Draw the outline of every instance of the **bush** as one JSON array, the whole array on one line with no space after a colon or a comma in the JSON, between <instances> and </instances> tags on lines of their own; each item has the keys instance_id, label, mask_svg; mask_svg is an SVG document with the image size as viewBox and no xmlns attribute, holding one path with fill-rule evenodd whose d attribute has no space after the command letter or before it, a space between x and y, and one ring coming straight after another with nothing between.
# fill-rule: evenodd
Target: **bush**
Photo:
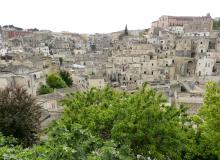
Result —
<instances>
[{"instance_id":1,"label":"bush","mask_svg":"<svg viewBox=\"0 0 220 160\"><path fill-rule=\"evenodd\" d=\"M0 132L5 136L13 136L18 139L18 142L24 146L30 146L34 144L38 139L38 132L40 128L40 120L41 111L40 113L41 106L37 105L35 100L32 96L27 94L26 90L25 90L21 88L8 88L0 92Z\"/></svg>"},{"instance_id":2,"label":"bush","mask_svg":"<svg viewBox=\"0 0 220 160\"><path fill-rule=\"evenodd\" d=\"M48 76L47 79L47 83L49 86L50 87L54 89L55 88L59 89L60 88L64 88L68 86L66 84L59 75L55 74L52 74Z\"/></svg>"},{"instance_id":3,"label":"bush","mask_svg":"<svg viewBox=\"0 0 220 160\"><path fill-rule=\"evenodd\" d=\"M39 89L38 88L38 93L39 95L48 94L53 92L53 89L51 88L47 85L41 85Z\"/></svg>"},{"instance_id":4,"label":"bush","mask_svg":"<svg viewBox=\"0 0 220 160\"><path fill-rule=\"evenodd\" d=\"M61 70L63 71L59 71L61 72L59 73L61 78L62 78L64 82L65 80L66 85L70 87L71 86L72 86L73 81L71 77L69 72L64 70Z\"/></svg>"}]
</instances>

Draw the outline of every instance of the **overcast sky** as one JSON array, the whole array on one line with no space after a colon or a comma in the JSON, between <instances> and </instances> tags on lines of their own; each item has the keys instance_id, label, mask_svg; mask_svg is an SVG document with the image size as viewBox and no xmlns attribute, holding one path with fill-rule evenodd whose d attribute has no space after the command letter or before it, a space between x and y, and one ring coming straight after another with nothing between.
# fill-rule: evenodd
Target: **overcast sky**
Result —
<instances>
[{"instance_id":1,"label":"overcast sky","mask_svg":"<svg viewBox=\"0 0 220 160\"><path fill-rule=\"evenodd\" d=\"M203 16L210 12L212 17L220 17L220 0L0 0L0 25L12 24L19 27L30 28L48 29L54 31L68 31L82 33L103 33L112 32L124 29L124 28L127 23L129 29L142 29L150 27L151 22L158 19L162 15L166 15Z\"/></svg>"}]
</instances>

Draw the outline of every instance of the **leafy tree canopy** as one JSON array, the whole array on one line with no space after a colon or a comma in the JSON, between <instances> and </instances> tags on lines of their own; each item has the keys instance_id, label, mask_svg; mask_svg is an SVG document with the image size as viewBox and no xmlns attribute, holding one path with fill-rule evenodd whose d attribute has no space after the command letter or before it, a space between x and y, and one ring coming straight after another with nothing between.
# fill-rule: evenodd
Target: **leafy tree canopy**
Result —
<instances>
[{"instance_id":1,"label":"leafy tree canopy","mask_svg":"<svg viewBox=\"0 0 220 160\"><path fill-rule=\"evenodd\" d=\"M213 29L220 29L220 20L214 20L213 23Z\"/></svg>"},{"instance_id":2,"label":"leafy tree canopy","mask_svg":"<svg viewBox=\"0 0 220 160\"><path fill-rule=\"evenodd\" d=\"M38 93L39 95L48 94L53 92L53 89L51 88L47 85L41 85L39 89L38 88Z\"/></svg>"},{"instance_id":3,"label":"leafy tree canopy","mask_svg":"<svg viewBox=\"0 0 220 160\"><path fill-rule=\"evenodd\" d=\"M59 88L64 88L68 86L66 85L65 81L63 81L61 77L58 75L54 73L52 74L51 74L47 77L47 81L46 79L48 86L49 84L49 87L58 89Z\"/></svg>"},{"instance_id":4,"label":"leafy tree canopy","mask_svg":"<svg viewBox=\"0 0 220 160\"><path fill-rule=\"evenodd\" d=\"M198 124L197 141L200 154L201 153L199 158L202 159L220 159L220 87L217 83L209 82L206 87L206 92L204 98L204 103L200 110L199 117L200 115L200 120Z\"/></svg>"},{"instance_id":5,"label":"leafy tree canopy","mask_svg":"<svg viewBox=\"0 0 220 160\"><path fill-rule=\"evenodd\" d=\"M67 99L62 102L66 107L63 119L63 125L69 125L76 123L82 125L84 129L88 129L92 135L105 142L110 140L114 141L117 151L122 149L123 147L127 147L133 152L131 157L140 154L149 157L161 159L168 157L172 159L180 159L182 155L182 152L188 149L186 143L188 142L186 138L187 136L183 131L185 120L182 118L185 117L184 109L178 109L174 107L170 107L163 105L165 101L164 97L158 94L150 88L146 87L137 93L132 94L114 91L108 87L104 90L98 90L94 88L87 92L72 94Z\"/></svg>"},{"instance_id":6,"label":"leafy tree canopy","mask_svg":"<svg viewBox=\"0 0 220 160\"><path fill-rule=\"evenodd\" d=\"M67 86L71 87L73 82L72 78L69 72L64 70L61 70L59 74L60 74L60 76L66 84Z\"/></svg>"},{"instance_id":7,"label":"leafy tree canopy","mask_svg":"<svg viewBox=\"0 0 220 160\"><path fill-rule=\"evenodd\" d=\"M85 159L92 160L130 160L137 159L137 156L146 159L172 160L184 159L188 160L195 159L210 159L214 160L219 158L219 113L218 108L220 100L219 97L219 85L211 83L208 85L203 107L198 115L193 116L193 122L190 116L186 115L186 108L181 106L178 108L170 106L164 105L166 101L164 97L145 85L141 90L133 94L118 91L108 88L101 90L93 88L86 92L78 92L70 94L61 102L65 108L62 118L48 128L48 139L40 145L37 145L32 148L22 149L20 146L10 147L11 141L7 142L6 137L0 138L0 152L0 156L9 159L28 159L41 160L52 159L56 160L65 159L65 160L72 159L81 160ZM196 125L198 127L191 127Z\"/></svg>"},{"instance_id":8,"label":"leafy tree canopy","mask_svg":"<svg viewBox=\"0 0 220 160\"><path fill-rule=\"evenodd\" d=\"M37 104L35 100L32 96L27 94L26 90L25 90L21 88L8 88L0 92L0 131L3 135L8 136L13 136L18 139L19 143L23 145L24 146L30 146L36 142L38 138L38 133L40 125L39 123L40 115L40 111L41 107Z\"/></svg>"}]
</instances>

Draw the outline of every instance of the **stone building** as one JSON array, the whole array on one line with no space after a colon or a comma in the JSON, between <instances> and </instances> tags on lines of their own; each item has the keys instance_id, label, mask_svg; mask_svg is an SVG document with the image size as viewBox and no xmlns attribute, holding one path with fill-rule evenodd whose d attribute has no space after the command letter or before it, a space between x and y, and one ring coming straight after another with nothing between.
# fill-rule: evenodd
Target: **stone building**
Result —
<instances>
[{"instance_id":1,"label":"stone building","mask_svg":"<svg viewBox=\"0 0 220 160\"><path fill-rule=\"evenodd\" d=\"M151 27L167 29L170 27L175 26L183 26L184 30L184 32L209 32L212 30L213 22L212 18L211 18L210 14L205 15L207 16L201 17L197 17L177 16L161 16L158 21L156 21L152 22L152 26Z\"/></svg>"},{"instance_id":2,"label":"stone building","mask_svg":"<svg viewBox=\"0 0 220 160\"><path fill-rule=\"evenodd\" d=\"M216 60L212 58L202 57L204 58L199 59L197 62L196 71L196 75L199 76L210 76L214 74L214 67Z\"/></svg>"},{"instance_id":3,"label":"stone building","mask_svg":"<svg viewBox=\"0 0 220 160\"><path fill-rule=\"evenodd\" d=\"M33 95L37 95L37 91L38 89L41 85L46 83L46 76L45 76L43 71L38 69L32 68L27 67L27 66L20 65L18 66L9 66L0 70L0 84L1 89L3 89L7 87L22 87L26 89L27 89L28 93Z\"/></svg>"}]
</instances>

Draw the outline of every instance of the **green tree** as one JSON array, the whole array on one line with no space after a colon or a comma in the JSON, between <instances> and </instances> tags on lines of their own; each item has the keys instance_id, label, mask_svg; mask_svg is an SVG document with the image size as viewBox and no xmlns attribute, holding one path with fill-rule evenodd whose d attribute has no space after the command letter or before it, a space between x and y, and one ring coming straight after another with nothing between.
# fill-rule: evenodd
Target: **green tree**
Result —
<instances>
[{"instance_id":1,"label":"green tree","mask_svg":"<svg viewBox=\"0 0 220 160\"><path fill-rule=\"evenodd\" d=\"M54 73L52 74L51 74L48 76L46 82L47 80L47 84L50 85L48 86L54 89L55 88L60 89L58 88L63 88L67 87L66 83L64 82L60 76Z\"/></svg>"},{"instance_id":2,"label":"green tree","mask_svg":"<svg viewBox=\"0 0 220 160\"><path fill-rule=\"evenodd\" d=\"M59 74L60 76L66 84L67 86L71 87L73 82L72 78L69 72L64 70L61 70Z\"/></svg>"},{"instance_id":3,"label":"green tree","mask_svg":"<svg viewBox=\"0 0 220 160\"><path fill-rule=\"evenodd\" d=\"M213 23L213 29L220 29L220 20L214 20Z\"/></svg>"},{"instance_id":4,"label":"green tree","mask_svg":"<svg viewBox=\"0 0 220 160\"><path fill-rule=\"evenodd\" d=\"M170 159L179 159L194 160L199 159L204 160L208 159L215 160L219 159L219 117L220 87L214 83L209 83L207 87L207 91L205 95L204 104L199 114L192 117L186 114L186 109L182 105L178 108L165 105L166 101L164 97L149 87L145 83L143 88L137 92L132 94L114 90L108 87L103 90L93 88L85 92L78 92L70 94L61 102L65 108L61 119L53 123L48 129L48 139L40 145L33 146L33 148L22 149L19 145L17 146L13 139L0 136L0 159L24 159L43 160L52 159L56 160L65 159L67 160L72 159L81 160L79 159L98 160L110 160L114 159L119 160L131 160L136 159L137 155L140 155L146 159L159 159L163 160ZM193 128L196 123L197 127Z\"/></svg>"},{"instance_id":5,"label":"green tree","mask_svg":"<svg viewBox=\"0 0 220 160\"><path fill-rule=\"evenodd\" d=\"M41 113L41 108L36 102L34 98L30 95L24 89L20 88L7 88L7 89L0 91L0 131L3 135L8 136L13 136L18 139L19 143L20 143L24 146L30 146L34 144L38 139L38 134L40 126L40 122L39 121Z\"/></svg>"},{"instance_id":6,"label":"green tree","mask_svg":"<svg viewBox=\"0 0 220 160\"><path fill-rule=\"evenodd\" d=\"M127 36L128 36L128 30L127 25L125 26L124 35Z\"/></svg>"},{"instance_id":7,"label":"green tree","mask_svg":"<svg viewBox=\"0 0 220 160\"><path fill-rule=\"evenodd\" d=\"M48 94L53 92L53 89L51 88L47 85L41 85L39 89L38 88L38 93L39 95Z\"/></svg>"},{"instance_id":8,"label":"green tree","mask_svg":"<svg viewBox=\"0 0 220 160\"><path fill-rule=\"evenodd\" d=\"M91 134L104 142L111 140L114 141L116 147L115 151L120 153L122 148L126 147L132 151L132 154L124 153L129 157L135 156L139 154L143 155L144 157L148 157L160 159L180 159L185 156L183 153L189 150L188 144L192 144L187 139L187 135L185 131L188 127L183 125L187 120L184 109L180 109L163 105L166 102L164 98L153 90L147 87L138 92L133 94L115 91L109 88L102 90L94 89L94 88L87 92L73 94L63 101L63 103L66 107L63 117L63 124L68 126L72 123L78 123L84 128L89 130Z\"/></svg>"},{"instance_id":9,"label":"green tree","mask_svg":"<svg viewBox=\"0 0 220 160\"><path fill-rule=\"evenodd\" d=\"M206 92L204 98L204 103L200 110L200 121L197 121L198 128L197 131L197 136L198 150L199 154L195 157L201 159L211 159L215 160L220 159L220 108L220 87L217 83L211 82L209 82L206 87Z\"/></svg>"}]
</instances>

